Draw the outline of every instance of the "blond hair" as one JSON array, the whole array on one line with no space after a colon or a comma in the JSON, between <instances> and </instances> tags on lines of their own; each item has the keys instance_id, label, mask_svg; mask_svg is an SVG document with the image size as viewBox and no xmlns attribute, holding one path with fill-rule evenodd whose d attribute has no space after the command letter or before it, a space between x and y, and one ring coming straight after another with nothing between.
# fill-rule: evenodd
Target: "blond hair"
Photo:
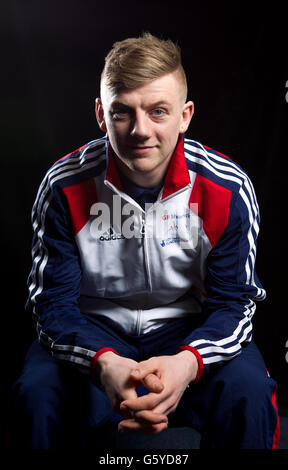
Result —
<instances>
[{"instance_id":1,"label":"blond hair","mask_svg":"<svg viewBox=\"0 0 288 470\"><path fill-rule=\"evenodd\" d=\"M127 89L132 90L144 85L148 82L161 77L169 73L177 71L179 74L179 78L182 83L185 99L187 98L187 85L186 76L182 64L180 47L170 40L159 39L149 33L145 33L141 36L136 38L129 38L119 42L114 43L112 48L105 59L105 65L101 77L101 83L111 89L116 90Z\"/></svg>"}]
</instances>

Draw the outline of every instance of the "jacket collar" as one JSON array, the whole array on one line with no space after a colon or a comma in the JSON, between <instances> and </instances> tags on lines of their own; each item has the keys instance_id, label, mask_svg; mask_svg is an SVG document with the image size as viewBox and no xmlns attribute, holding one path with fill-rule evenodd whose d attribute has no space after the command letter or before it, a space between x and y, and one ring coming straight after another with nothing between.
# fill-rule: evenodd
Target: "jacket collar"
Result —
<instances>
[{"instance_id":1,"label":"jacket collar","mask_svg":"<svg viewBox=\"0 0 288 470\"><path fill-rule=\"evenodd\" d=\"M184 139L184 135L180 134L177 144L169 164L167 172L164 181L164 186L161 199L164 199L181 190L190 184L190 178L186 163L183 143ZM107 161L106 180L119 190L119 191L124 192L124 191L115 161L113 155L113 150L107 138Z\"/></svg>"},{"instance_id":2,"label":"jacket collar","mask_svg":"<svg viewBox=\"0 0 288 470\"><path fill-rule=\"evenodd\" d=\"M175 193L181 190L190 184L190 177L185 158L184 149L184 134L180 134L179 138L168 168L165 178L164 182L164 186L161 200L162 199L166 198Z\"/></svg>"}]
</instances>

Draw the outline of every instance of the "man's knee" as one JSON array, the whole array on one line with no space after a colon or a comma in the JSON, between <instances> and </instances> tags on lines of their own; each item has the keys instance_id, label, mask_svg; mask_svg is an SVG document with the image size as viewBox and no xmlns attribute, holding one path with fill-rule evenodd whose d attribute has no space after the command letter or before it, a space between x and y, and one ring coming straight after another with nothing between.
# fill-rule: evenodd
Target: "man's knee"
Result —
<instances>
[{"instance_id":1,"label":"man's knee","mask_svg":"<svg viewBox=\"0 0 288 470\"><path fill-rule=\"evenodd\" d=\"M55 393L55 388L52 384L51 377L47 377L46 371L35 371L32 370L27 373L23 372L16 382L13 387L13 394L15 399L19 399L24 402L28 404L30 402L36 405L38 401L43 402L44 397L49 397L49 395Z\"/></svg>"},{"instance_id":2,"label":"man's knee","mask_svg":"<svg viewBox=\"0 0 288 470\"><path fill-rule=\"evenodd\" d=\"M254 362L250 362L239 356L220 368L215 374L214 379L218 397L225 397L227 405L233 407L237 406L243 409L250 409L252 412L261 409L261 406L271 405L271 398L276 385L273 379L270 378L265 368Z\"/></svg>"},{"instance_id":3,"label":"man's knee","mask_svg":"<svg viewBox=\"0 0 288 470\"><path fill-rule=\"evenodd\" d=\"M250 403L250 407L261 408L261 404L270 404L272 395L276 385L275 381L271 378L270 378L261 355L257 348L253 343L246 348L244 348L241 354L236 358L227 364L223 369L223 375L225 378L226 387L230 390L234 402L237 398L242 402L243 406Z\"/></svg>"},{"instance_id":4,"label":"man's knee","mask_svg":"<svg viewBox=\"0 0 288 470\"><path fill-rule=\"evenodd\" d=\"M25 406L26 410L33 409L36 411L40 406L42 410L45 403L56 403L63 393L63 381L61 375L61 371L57 362L39 345L33 344L27 354L21 374L13 387L13 399L16 406Z\"/></svg>"}]
</instances>

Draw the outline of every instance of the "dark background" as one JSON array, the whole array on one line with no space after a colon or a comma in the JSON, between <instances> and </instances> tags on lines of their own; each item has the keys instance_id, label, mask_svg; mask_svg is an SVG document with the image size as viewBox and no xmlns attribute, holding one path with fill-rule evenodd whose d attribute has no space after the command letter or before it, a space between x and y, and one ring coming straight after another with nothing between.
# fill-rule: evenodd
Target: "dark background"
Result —
<instances>
[{"instance_id":1,"label":"dark background","mask_svg":"<svg viewBox=\"0 0 288 470\"><path fill-rule=\"evenodd\" d=\"M105 57L114 42L130 36L136 36L147 30L156 35L178 41L182 49L183 61L188 77L189 97L195 104L195 113L187 136L228 155L247 171L255 186L261 213L261 230L258 247L257 272L267 292L267 299L258 305L254 322L254 337L263 353L269 372L279 383L278 402L281 407L288 406L288 366L285 357L288 347L288 325L286 301L287 286L286 217L286 164L287 152L284 140L287 129L288 97L287 42L285 12L282 5L275 2L265 2L258 8L256 4L207 2L168 3L164 1L129 2L74 0L9 0L1 3L0 19L1 33L1 217L2 317L6 320L2 324L2 358L8 371L8 391L19 373L24 354L33 334L31 319L24 309L27 294L26 281L30 268L30 250L32 233L30 221L31 208L44 173L54 161L89 141L103 135L98 129L94 115L94 100L98 95L98 84Z\"/></svg>"}]
</instances>

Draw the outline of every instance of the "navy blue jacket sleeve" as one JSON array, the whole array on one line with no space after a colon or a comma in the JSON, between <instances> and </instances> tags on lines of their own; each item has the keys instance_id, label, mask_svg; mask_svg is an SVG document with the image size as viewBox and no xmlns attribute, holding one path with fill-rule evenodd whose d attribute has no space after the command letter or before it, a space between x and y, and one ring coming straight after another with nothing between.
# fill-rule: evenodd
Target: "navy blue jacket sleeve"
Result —
<instances>
[{"instance_id":1,"label":"navy blue jacket sleeve","mask_svg":"<svg viewBox=\"0 0 288 470\"><path fill-rule=\"evenodd\" d=\"M259 228L259 211L252 184L250 193L241 188L239 192L233 193L231 200L228 224L219 240L210 252L207 259L205 284L206 296L203 307L205 318L204 323L187 336L183 343L197 350L203 360L204 368L204 373L209 371L211 365L224 363L241 353L242 345L252 340L252 319L256 306L255 301L264 299L266 294L258 279L255 271L256 245Z\"/></svg>"},{"instance_id":2,"label":"navy blue jacket sleeve","mask_svg":"<svg viewBox=\"0 0 288 470\"><path fill-rule=\"evenodd\" d=\"M33 318L40 343L54 356L58 359L73 363L84 372L89 372L91 360L97 351L110 345L101 339L97 326L90 324L80 311L78 305L82 273L77 247L73 235L69 215L61 189L55 185L51 185L47 175L41 184L32 212L32 222L34 232L32 246L32 268L28 279L29 297L26 305L27 309L33 311Z\"/></svg>"}]
</instances>

